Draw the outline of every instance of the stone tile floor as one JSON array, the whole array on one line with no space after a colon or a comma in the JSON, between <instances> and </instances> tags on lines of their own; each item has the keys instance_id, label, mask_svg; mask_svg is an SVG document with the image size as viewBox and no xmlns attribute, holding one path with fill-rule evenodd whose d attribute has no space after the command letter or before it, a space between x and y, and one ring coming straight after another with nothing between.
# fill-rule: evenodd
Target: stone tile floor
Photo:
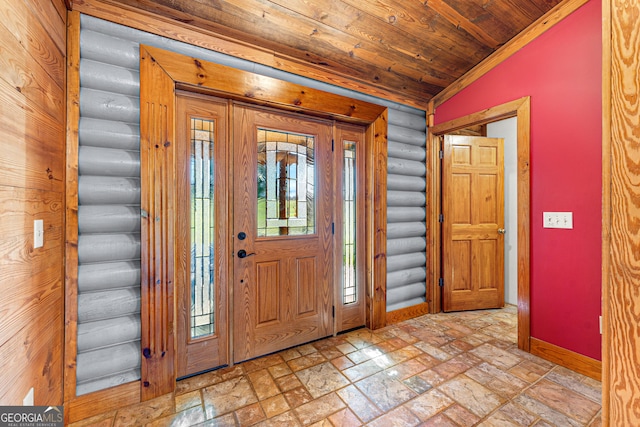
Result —
<instances>
[{"instance_id":1,"label":"stone tile floor","mask_svg":"<svg viewBox=\"0 0 640 427\"><path fill-rule=\"evenodd\" d=\"M363 329L332 337L233 366L179 381L175 393L78 422L74 426L98 425L103 426L139 425L158 426L385 426L431 426L456 427L479 426L600 426L601 386L599 382L519 350L516 345L516 308L510 305L506 309L427 315L374 331Z\"/></svg>"}]
</instances>

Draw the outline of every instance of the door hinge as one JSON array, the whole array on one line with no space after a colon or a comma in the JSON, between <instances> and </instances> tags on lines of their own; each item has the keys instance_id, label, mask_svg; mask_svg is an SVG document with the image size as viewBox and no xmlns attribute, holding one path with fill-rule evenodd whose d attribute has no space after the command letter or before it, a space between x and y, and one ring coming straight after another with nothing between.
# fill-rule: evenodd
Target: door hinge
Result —
<instances>
[{"instance_id":1,"label":"door hinge","mask_svg":"<svg viewBox=\"0 0 640 427\"><path fill-rule=\"evenodd\" d=\"M439 158L442 159L443 159L444 155L443 151L441 149L439 152Z\"/></svg>"},{"instance_id":2,"label":"door hinge","mask_svg":"<svg viewBox=\"0 0 640 427\"><path fill-rule=\"evenodd\" d=\"M335 234L335 224L336 223L332 222L332 235Z\"/></svg>"},{"instance_id":3,"label":"door hinge","mask_svg":"<svg viewBox=\"0 0 640 427\"><path fill-rule=\"evenodd\" d=\"M444 280L441 276L438 280L438 285L439 287L443 287L444 285Z\"/></svg>"},{"instance_id":4,"label":"door hinge","mask_svg":"<svg viewBox=\"0 0 640 427\"><path fill-rule=\"evenodd\" d=\"M332 142L331 151L334 152L334 139L332 139Z\"/></svg>"},{"instance_id":5,"label":"door hinge","mask_svg":"<svg viewBox=\"0 0 640 427\"><path fill-rule=\"evenodd\" d=\"M332 317L335 318L335 306L332 306Z\"/></svg>"},{"instance_id":6,"label":"door hinge","mask_svg":"<svg viewBox=\"0 0 640 427\"><path fill-rule=\"evenodd\" d=\"M444 221L444 216L443 214L439 214L438 221L441 223L445 222Z\"/></svg>"}]
</instances>

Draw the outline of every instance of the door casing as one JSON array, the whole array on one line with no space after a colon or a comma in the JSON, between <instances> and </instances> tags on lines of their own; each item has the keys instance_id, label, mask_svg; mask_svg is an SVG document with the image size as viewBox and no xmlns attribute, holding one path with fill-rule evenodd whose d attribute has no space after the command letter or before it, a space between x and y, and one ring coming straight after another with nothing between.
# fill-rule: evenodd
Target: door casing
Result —
<instances>
[{"instance_id":1,"label":"door casing","mask_svg":"<svg viewBox=\"0 0 640 427\"><path fill-rule=\"evenodd\" d=\"M484 124L512 117L517 117L517 148L518 166L517 183L518 205L517 223L518 233L518 293L517 322L518 348L528 352L530 348L530 153L530 97L524 97L519 99L436 125L430 126L428 130L427 152L428 165L427 186L428 206L439 206L442 194L440 174L441 170L439 154L439 136L472 126ZM428 251L428 277L430 281L427 287L428 299L432 301L431 313L441 312L441 292L439 285L441 252L440 248L441 234L438 219L439 210L431 209L427 229Z\"/></svg>"},{"instance_id":2,"label":"door casing","mask_svg":"<svg viewBox=\"0 0 640 427\"><path fill-rule=\"evenodd\" d=\"M176 90L207 94L220 97L343 122L365 125L365 220L366 272L365 276L366 326L374 330L386 325L386 244L387 108L382 106L337 95L205 61L141 44L140 48L141 158L141 174L143 223L141 301L142 335L141 400L147 400L174 391L176 378L175 359L176 334L174 330L175 266L177 258L173 236L177 218L173 203L176 197L174 181L176 172L175 157L175 116Z\"/></svg>"}]
</instances>

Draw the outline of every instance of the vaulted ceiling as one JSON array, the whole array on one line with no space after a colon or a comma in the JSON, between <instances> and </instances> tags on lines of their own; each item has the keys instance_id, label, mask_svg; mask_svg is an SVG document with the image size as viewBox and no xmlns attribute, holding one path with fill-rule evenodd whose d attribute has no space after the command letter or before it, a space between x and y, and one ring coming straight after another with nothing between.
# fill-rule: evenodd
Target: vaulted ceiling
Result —
<instances>
[{"instance_id":1,"label":"vaulted ceiling","mask_svg":"<svg viewBox=\"0 0 640 427\"><path fill-rule=\"evenodd\" d=\"M158 14L170 19L265 49L271 50L292 59L331 73L355 79L364 86L402 93L404 97L423 104L559 3L562 0L115 0L119 3Z\"/></svg>"}]
</instances>

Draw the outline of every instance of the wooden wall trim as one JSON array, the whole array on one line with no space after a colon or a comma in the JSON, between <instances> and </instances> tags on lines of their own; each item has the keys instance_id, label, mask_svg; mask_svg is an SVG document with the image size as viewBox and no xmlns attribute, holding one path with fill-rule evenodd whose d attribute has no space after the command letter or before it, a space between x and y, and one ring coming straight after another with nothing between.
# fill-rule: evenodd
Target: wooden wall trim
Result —
<instances>
[{"instance_id":1,"label":"wooden wall trim","mask_svg":"<svg viewBox=\"0 0 640 427\"><path fill-rule=\"evenodd\" d=\"M386 282L387 270L386 266L387 220L387 113L386 108L382 113L368 128L369 137L367 139L373 143L367 157L366 172L367 185L366 186L367 237L367 289L366 326L371 329L377 329L386 326Z\"/></svg>"},{"instance_id":2,"label":"wooden wall trim","mask_svg":"<svg viewBox=\"0 0 640 427\"><path fill-rule=\"evenodd\" d=\"M603 45L602 76L602 207L602 363L603 367L602 378L602 425L608 427L610 418L611 386L612 381L611 362L612 349L610 343L612 343L611 328L610 294L611 290L611 219L612 215L611 206L611 163L612 157L611 148L612 118L611 114L612 110L612 80L611 76L612 54L611 27L612 23L611 0L602 0L602 41Z\"/></svg>"},{"instance_id":3,"label":"wooden wall trim","mask_svg":"<svg viewBox=\"0 0 640 427\"><path fill-rule=\"evenodd\" d=\"M636 17L640 11L638 2L615 0L603 0L603 71L603 278L604 316L603 343L605 370L605 382L603 386L604 425L619 426L640 425L640 335L637 330L640 319L638 290L640 286L640 260L638 256L640 233L637 224L640 217L639 190L640 171L638 167L638 112L640 105L638 82L640 78L640 34Z\"/></svg>"},{"instance_id":4,"label":"wooden wall trim","mask_svg":"<svg viewBox=\"0 0 640 427\"><path fill-rule=\"evenodd\" d=\"M509 41L469 71L432 98L433 106L437 107L442 104L473 83L528 44L585 4L589 0L564 0Z\"/></svg>"},{"instance_id":5,"label":"wooden wall trim","mask_svg":"<svg viewBox=\"0 0 640 427\"><path fill-rule=\"evenodd\" d=\"M323 82L389 100L420 109L424 109L425 105L424 97L411 97L400 91L396 91L373 85L366 82L355 80L350 76L330 71L320 66L315 66L273 51L235 40L212 31L196 27L183 22L177 22L169 18L154 14L126 5L108 0L78 0L73 2L73 8L81 13L121 24L150 33L198 46L211 50Z\"/></svg>"},{"instance_id":6,"label":"wooden wall trim","mask_svg":"<svg viewBox=\"0 0 640 427\"><path fill-rule=\"evenodd\" d=\"M541 340L531 337L531 353L544 359L574 371L599 381L601 380L602 372L602 363L599 361L572 351Z\"/></svg>"},{"instance_id":7,"label":"wooden wall trim","mask_svg":"<svg viewBox=\"0 0 640 427\"><path fill-rule=\"evenodd\" d=\"M428 301L423 303L419 304L386 313L386 324L389 325L397 323L420 316L430 313L430 305Z\"/></svg>"},{"instance_id":8,"label":"wooden wall trim","mask_svg":"<svg viewBox=\"0 0 640 427\"><path fill-rule=\"evenodd\" d=\"M517 185L517 200L530 201L526 203L518 203L518 274L517 307L518 347L526 351L530 351L530 282L531 278L530 263L530 251L531 247L530 232L531 217L530 172L530 98L526 97L516 110L518 150L517 155L518 168Z\"/></svg>"},{"instance_id":9,"label":"wooden wall trim","mask_svg":"<svg viewBox=\"0 0 640 427\"><path fill-rule=\"evenodd\" d=\"M431 156L426 159L430 164L430 172L427 176L427 188L431 189L431 201L437 207L441 196L440 179L440 162L438 156L438 136L471 126L483 124L511 117L517 117L518 171L517 183L518 201L518 340L518 348L529 352L530 324L530 163L530 97L524 97L431 127L428 133L427 148ZM429 266L428 286L431 286L434 297L432 313L441 311L440 290L438 286L440 250L440 229L437 217L439 212L432 209L428 227L434 231L430 234L427 258L432 260Z\"/></svg>"},{"instance_id":10,"label":"wooden wall trim","mask_svg":"<svg viewBox=\"0 0 640 427\"><path fill-rule=\"evenodd\" d=\"M292 83L283 84L281 80L249 72L148 46L143 47L158 63L162 64L162 68L181 89L197 92L212 92L219 96L292 111L311 113L316 116L320 115L341 121L363 124L371 124L386 108L375 104L357 100ZM237 87L250 87L251 90L241 93L237 92ZM217 77L222 75L226 76L223 80Z\"/></svg>"},{"instance_id":11,"label":"wooden wall trim","mask_svg":"<svg viewBox=\"0 0 640 427\"><path fill-rule=\"evenodd\" d=\"M141 346L142 350L141 381L141 397L143 401L172 392L175 388L174 301L175 272L174 268L175 206L176 171L175 166L175 82L142 46L140 52L140 98L141 110L140 127L141 213L142 217L141 232Z\"/></svg>"},{"instance_id":12,"label":"wooden wall trim","mask_svg":"<svg viewBox=\"0 0 640 427\"><path fill-rule=\"evenodd\" d=\"M104 414L114 410L132 405L140 402L140 383L136 381L77 397L64 405L65 415L65 425L90 418L98 414Z\"/></svg>"},{"instance_id":13,"label":"wooden wall trim","mask_svg":"<svg viewBox=\"0 0 640 427\"><path fill-rule=\"evenodd\" d=\"M80 81L79 74L80 52L80 20L78 12L72 12L68 14L67 27L67 80L66 145L65 204L65 337L64 370L64 400L65 404L75 398L76 392L77 323L78 317L78 155L79 141L78 137L79 117L79 99Z\"/></svg>"},{"instance_id":14,"label":"wooden wall trim","mask_svg":"<svg viewBox=\"0 0 640 427\"><path fill-rule=\"evenodd\" d=\"M427 171L426 182L426 213L433 213L425 219L427 231L426 234L427 256L426 267L426 295L430 313L435 314L441 310L441 298L439 286L435 286L434 280L437 282L440 272L440 239L438 216L441 210L440 192L436 190L440 188L440 175L432 172L439 169L439 145L438 140L433 133L435 108L432 99L428 104L426 112L427 129L426 156L425 162Z\"/></svg>"}]
</instances>

